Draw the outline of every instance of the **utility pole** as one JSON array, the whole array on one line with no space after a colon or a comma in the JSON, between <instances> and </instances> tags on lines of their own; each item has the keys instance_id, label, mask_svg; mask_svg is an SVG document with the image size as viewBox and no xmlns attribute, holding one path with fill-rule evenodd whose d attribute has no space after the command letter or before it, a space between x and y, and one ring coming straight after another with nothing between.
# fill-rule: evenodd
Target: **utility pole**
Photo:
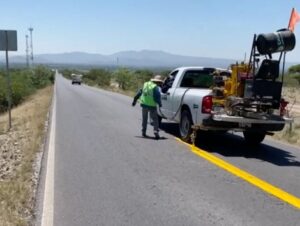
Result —
<instances>
[{"instance_id":1,"label":"utility pole","mask_svg":"<svg viewBox=\"0 0 300 226\"><path fill-rule=\"evenodd\" d=\"M29 67L29 52L28 39L28 35L26 34L25 38L26 36L26 65L28 69Z\"/></svg>"},{"instance_id":2,"label":"utility pole","mask_svg":"<svg viewBox=\"0 0 300 226\"><path fill-rule=\"evenodd\" d=\"M30 59L31 57L31 64L33 67L33 43L32 36L33 28L31 27L27 29L30 31L30 43L31 55Z\"/></svg>"}]
</instances>

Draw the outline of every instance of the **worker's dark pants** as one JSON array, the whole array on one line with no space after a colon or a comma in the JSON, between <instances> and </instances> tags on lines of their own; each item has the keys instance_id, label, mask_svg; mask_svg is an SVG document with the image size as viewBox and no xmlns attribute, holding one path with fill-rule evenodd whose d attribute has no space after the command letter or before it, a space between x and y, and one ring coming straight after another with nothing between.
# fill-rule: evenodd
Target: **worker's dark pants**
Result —
<instances>
[{"instance_id":1,"label":"worker's dark pants","mask_svg":"<svg viewBox=\"0 0 300 226\"><path fill-rule=\"evenodd\" d=\"M159 131L159 125L157 111L156 107L144 107L143 105L142 110L142 133L146 133L147 127L148 117L148 113L150 113L150 116L152 120L154 129L154 133L158 133Z\"/></svg>"}]
</instances>

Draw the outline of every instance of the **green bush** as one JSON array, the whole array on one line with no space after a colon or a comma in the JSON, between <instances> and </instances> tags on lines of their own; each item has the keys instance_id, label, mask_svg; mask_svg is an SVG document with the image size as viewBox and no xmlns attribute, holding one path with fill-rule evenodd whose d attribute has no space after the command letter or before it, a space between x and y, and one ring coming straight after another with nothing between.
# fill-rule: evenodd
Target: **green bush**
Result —
<instances>
[{"instance_id":1,"label":"green bush","mask_svg":"<svg viewBox=\"0 0 300 226\"><path fill-rule=\"evenodd\" d=\"M290 67L289 68L288 70L289 74L300 73L300 65L295 65Z\"/></svg>"},{"instance_id":2,"label":"green bush","mask_svg":"<svg viewBox=\"0 0 300 226\"><path fill-rule=\"evenodd\" d=\"M0 73L0 112L2 112L6 110L7 103L6 96L7 89L6 84L5 78L3 74L4 73Z\"/></svg>"},{"instance_id":3,"label":"green bush","mask_svg":"<svg viewBox=\"0 0 300 226\"><path fill-rule=\"evenodd\" d=\"M26 97L33 93L36 89L43 88L48 85L54 82L54 72L47 68L43 66L38 66L32 70L24 69L14 69L10 70L11 90L12 106L16 106L26 99ZM7 86L6 75L4 71L0 71L0 112L6 111L8 106L7 95Z\"/></svg>"},{"instance_id":4,"label":"green bush","mask_svg":"<svg viewBox=\"0 0 300 226\"><path fill-rule=\"evenodd\" d=\"M284 86L292 87L296 87L300 85L299 84L297 80L293 74L287 74L289 75L285 75L284 78L284 84L283 82Z\"/></svg>"},{"instance_id":5,"label":"green bush","mask_svg":"<svg viewBox=\"0 0 300 226\"><path fill-rule=\"evenodd\" d=\"M45 87L50 84L54 81L54 72L47 68L43 66L38 66L34 68L31 78L32 78L32 82L35 88L41 88Z\"/></svg>"},{"instance_id":6,"label":"green bush","mask_svg":"<svg viewBox=\"0 0 300 226\"><path fill-rule=\"evenodd\" d=\"M74 74L82 74L81 72L75 69L64 69L61 71L60 72L64 77L68 79L72 79L71 75Z\"/></svg>"},{"instance_id":7,"label":"green bush","mask_svg":"<svg viewBox=\"0 0 300 226\"><path fill-rule=\"evenodd\" d=\"M129 70L125 68L121 68L117 70L114 73L115 80L118 84L120 89L125 90L130 90L130 88L132 88L133 83L134 85L133 75L132 71Z\"/></svg>"},{"instance_id":8,"label":"green bush","mask_svg":"<svg viewBox=\"0 0 300 226\"><path fill-rule=\"evenodd\" d=\"M137 70L133 72L132 73L133 78L131 79L131 83L130 88L132 91L136 91L137 89L142 88L142 87L145 82L150 80L154 75L158 74L162 76L162 78L168 77L166 76L171 72L166 70L160 72L156 72L146 69L142 69L144 70Z\"/></svg>"},{"instance_id":9,"label":"green bush","mask_svg":"<svg viewBox=\"0 0 300 226\"><path fill-rule=\"evenodd\" d=\"M160 72L147 69L140 69L134 70L127 68L119 68L113 71L108 70L99 68L101 69L92 69L86 73L81 72L77 70L71 69L64 69L60 71L66 79L71 79L71 74L83 74L82 78L84 83L91 86L96 85L103 87L108 87L113 83L117 83L117 85L121 90L126 91L135 91L143 86L144 82L148 81L152 78L154 74L159 74L163 76L161 77L166 77L170 71L166 70Z\"/></svg>"},{"instance_id":10,"label":"green bush","mask_svg":"<svg viewBox=\"0 0 300 226\"><path fill-rule=\"evenodd\" d=\"M149 81L153 76L153 72L149 70L143 69L145 70L137 70L132 73L132 75L133 77L131 86L130 86L133 91L135 91L143 86L144 82Z\"/></svg>"},{"instance_id":11,"label":"green bush","mask_svg":"<svg viewBox=\"0 0 300 226\"><path fill-rule=\"evenodd\" d=\"M289 86L298 87L300 84L300 63L299 65L295 65L291 67L288 69L288 73L285 77L285 85Z\"/></svg>"},{"instance_id":12,"label":"green bush","mask_svg":"<svg viewBox=\"0 0 300 226\"><path fill-rule=\"evenodd\" d=\"M294 75L294 79L298 82L298 85L300 85L300 75L298 74L296 75Z\"/></svg>"},{"instance_id":13,"label":"green bush","mask_svg":"<svg viewBox=\"0 0 300 226\"><path fill-rule=\"evenodd\" d=\"M84 83L85 82L93 83L99 86L104 87L110 86L111 78L111 72L103 69L93 69L83 76Z\"/></svg>"},{"instance_id":14,"label":"green bush","mask_svg":"<svg viewBox=\"0 0 300 226\"><path fill-rule=\"evenodd\" d=\"M19 71L11 74L12 102L13 105L17 105L21 103L28 95L32 94L32 93L36 90L34 89L39 87L34 87L34 85L32 82L32 78L29 72L27 71Z\"/></svg>"}]
</instances>

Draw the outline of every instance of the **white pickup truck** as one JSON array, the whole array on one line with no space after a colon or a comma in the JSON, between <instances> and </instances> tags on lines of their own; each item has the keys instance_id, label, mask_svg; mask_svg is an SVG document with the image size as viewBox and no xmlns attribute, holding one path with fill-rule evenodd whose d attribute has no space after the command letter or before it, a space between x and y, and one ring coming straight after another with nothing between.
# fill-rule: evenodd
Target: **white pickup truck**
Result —
<instances>
[{"instance_id":1,"label":"white pickup truck","mask_svg":"<svg viewBox=\"0 0 300 226\"><path fill-rule=\"evenodd\" d=\"M217 68L193 67L181 67L172 71L162 86L162 91L161 95L162 103L162 107L158 109L158 114L160 119L164 118L170 121L179 123L179 127L181 139L188 142L194 142L193 137L196 133L192 132L199 129L209 131L223 131L225 132L229 130L240 131L244 132L244 137L246 141L252 144L258 144L263 141L263 140L267 134L271 135L273 131L278 131L282 130L286 122L291 122L291 119L273 113L261 119L239 116L231 116L217 109L213 105L213 90L211 89L213 81L213 76L212 74Z\"/></svg>"}]
</instances>

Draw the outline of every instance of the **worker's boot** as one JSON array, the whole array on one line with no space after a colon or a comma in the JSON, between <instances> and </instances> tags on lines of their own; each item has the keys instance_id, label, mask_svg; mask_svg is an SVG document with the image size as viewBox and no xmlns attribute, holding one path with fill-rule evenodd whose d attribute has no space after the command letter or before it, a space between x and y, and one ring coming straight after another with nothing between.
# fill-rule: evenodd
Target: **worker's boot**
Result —
<instances>
[{"instance_id":1,"label":"worker's boot","mask_svg":"<svg viewBox=\"0 0 300 226\"><path fill-rule=\"evenodd\" d=\"M157 132L154 133L155 139L160 139L159 133Z\"/></svg>"}]
</instances>

